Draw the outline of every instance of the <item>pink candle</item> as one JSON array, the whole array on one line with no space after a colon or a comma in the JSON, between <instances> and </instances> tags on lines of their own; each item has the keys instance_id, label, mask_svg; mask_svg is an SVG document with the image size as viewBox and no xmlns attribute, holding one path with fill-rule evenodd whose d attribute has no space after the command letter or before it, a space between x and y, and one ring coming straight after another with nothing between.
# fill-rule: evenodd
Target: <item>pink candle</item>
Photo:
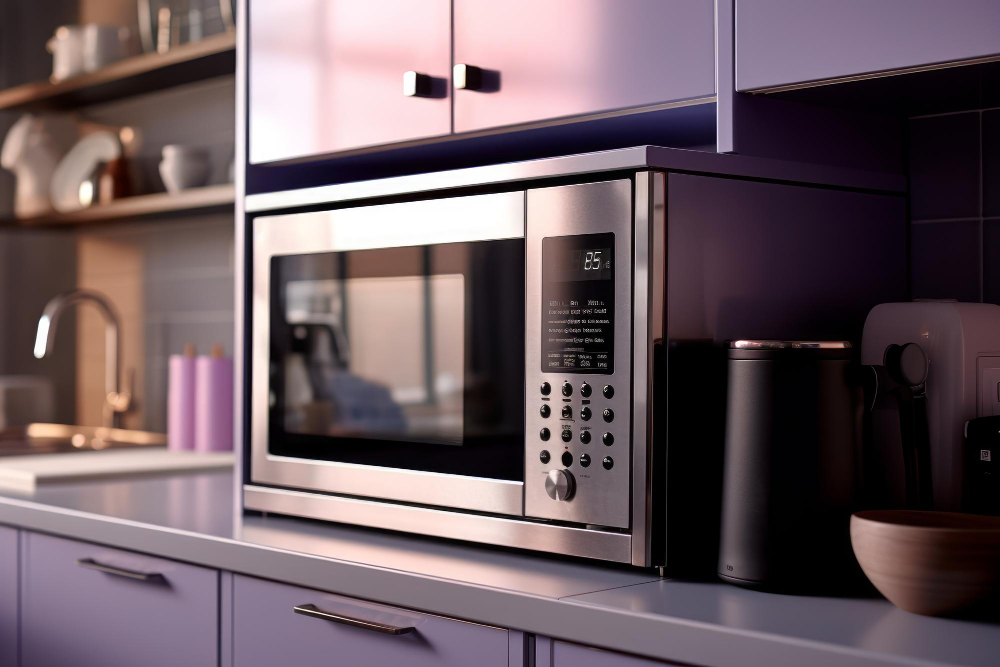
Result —
<instances>
[{"instance_id":1,"label":"pink candle","mask_svg":"<svg viewBox=\"0 0 1000 667\"><path fill-rule=\"evenodd\" d=\"M172 451L186 451L194 449L195 415L195 347L190 343L185 346L185 353L181 355L173 355L169 356L168 375L168 422L167 426L168 448Z\"/></svg>"}]
</instances>

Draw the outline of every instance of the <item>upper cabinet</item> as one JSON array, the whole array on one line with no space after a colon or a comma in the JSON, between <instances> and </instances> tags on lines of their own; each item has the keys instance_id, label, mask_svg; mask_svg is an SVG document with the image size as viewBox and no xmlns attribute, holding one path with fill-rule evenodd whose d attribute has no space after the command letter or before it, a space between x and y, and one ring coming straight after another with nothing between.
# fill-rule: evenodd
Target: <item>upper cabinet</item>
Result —
<instances>
[{"instance_id":1,"label":"upper cabinet","mask_svg":"<svg viewBox=\"0 0 1000 667\"><path fill-rule=\"evenodd\" d=\"M249 159L253 164L343 151L446 134L451 131L450 77L451 73L451 0L294 0L254 0L249 3Z\"/></svg>"},{"instance_id":2,"label":"upper cabinet","mask_svg":"<svg viewBox=\"0 0 1000 667\"><path fill-rule=\"evenodd\" d=\"M584 118L603 113L715 95L714 3L710 0L447 0L297 0L249 0L249 161L254 164L339 153L357 149L570 117Z\"/></svg>"},{"instance_id":3,"label":"upper cabinet","mask_svg":"<svg viewBox=\"0 0 1000 667\"><path fill-rule=\"evenodd\" d=\"M771 90L894 71L967 61L1000 55L1000 2L993 0L846 0L806 3L801 0L736 0L736 31L737 89L743 91Z\"/></svg>"},{"instance_id":4,"label":"upper cabinet","mask_svg":"<svg viewBox=\"0 0 1000 667\"><path fill-rule=\"evenodd\" d=\"M506 0L497 3L479 0L454 0L454 64L478 68L480 86L461 88L461 81L456 82L453 129L458 133L657 104L715 95L714 2L705 0Z\"/></svg>"}]
</instances>

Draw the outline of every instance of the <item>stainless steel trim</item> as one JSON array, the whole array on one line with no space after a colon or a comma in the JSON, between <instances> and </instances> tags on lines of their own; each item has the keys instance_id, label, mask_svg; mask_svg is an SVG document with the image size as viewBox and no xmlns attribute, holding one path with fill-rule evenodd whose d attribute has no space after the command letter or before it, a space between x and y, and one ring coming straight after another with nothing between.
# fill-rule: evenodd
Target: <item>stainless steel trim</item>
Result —
<instances>
[{"instance_id":1,"label":"stainless steel trim","mask_svg":"<svg viewBox=\"0 0 1000 667\"><path fill-rule=\"evenodd\" d=\"M105 573L110 575L151 583L166 583L166 578L161 573L149 573L103 564L91 558L82 558L77 560L77 564L81 567Z\"/></svg>"},{"instance_id":2,"label":"stainless steel trim","mask_svg":"<svg viewBox=\"0 0 1000 667\"><path fill-rule=\"evenodd\" d=\"M279 160L252 163L256 166L278 166L299 164L321 160L342 158L355 155L375 153L399 149L444 143L458 140L476 138L521 131L554 127L581 122L607 119L665 110L713 104L717 101L715 95L687 99L581 115L566 116L540 121L498 126L481 130L459 133L455 133L346 150L321 153Z\"/></svg>"},{"instance_id":3,"label":"stainless steel trim","mask_svg":"<svg viewBox=\"0 0 1000 667\"><path fill-rule=\"evenodd\" d=\"M752 94L770 94L831 85L883 78L908 74L947 69L964 66L983 64L1000 61L1000 54L981 57L916 66L890 70L885 70L846 76L751 89L740 89L740 91Z\"/></svg>"},{"instance_id":4,"label":"stainless steel trim","mask_svg":"<svg viewBox=\"0 0 1000 667\"><path fill-rule=\"evenodd\" d=\"M730 343L729 347L732 349L791 349L852 349L852 344L848 341L794 341L772 340L735 340Z\"/></svg>"},{"instance_id":5,"label":"stainless steel trim","mask_svg":"<svg viewBox=\"0 0 1000 667\"><path fill-rule=\"evenodd\" d=\"M635 178L633 265L633 295L632 410L632 523L634 538L632 544L632 564L645 566L650 564L651 479L649 462L650 454L649 394L652 377L649 366L652 359L652 341L650 326L650 311L653 305L650 301L650 235L653 200L650 172L638 172Z\"/></svg>"},{"instance_id":6,"label":"stainless steel trim","mask_svg":"<svg viewBox=\"0 0 1000 667\"><path fill-rule=\"evenodd\" d=\"M247 485L244 489L245 506L249 509L431 536L623 563L631 562L631 539L629 534L570 527L427 508L285 490L263 488Z\"/></svg>"},{"instance_id":7,"label":"stainless steel trim","mask_svg":"<svg viewBox=\"0 0 1000 667\"><path fill-rule=\"evenodd\" d=\"M509 183L562 176L641 168L647 167L647 146L567 156L419 174L270 193L253 194L246 197L246 211L251 212L275 211L296 206L327 205L373 198L491 184Z\"/></svg>"},{"instance_id":8,"label":"stainless steel trim","mask_svg":"<svg viewBox=\"0 0 1000 667\"><path fill-rule=\"evenodd\" d=\"M322 461L311 461L271 455L268 451L270 263L273 256L415 245L524 237L524 192L494 194L287 215L261 217L254 220L253 281L251 431L251 480L258 483L518 516L523 515L523 484L518 482Z\"/></svg>"},{"instance_id":9,"label":"stainless steel trim","mask_svg":"<svg viewBox=\"0 0 1000 667\"><path fill-rule=\"evenodd\" d=\"M415 630L415 626L395 626L378 622L355 618L322 610L313 604L305 604L293 607L293 612L310 617L391 635L399 635L411 633Z\"/></svg>"}]
</instances>

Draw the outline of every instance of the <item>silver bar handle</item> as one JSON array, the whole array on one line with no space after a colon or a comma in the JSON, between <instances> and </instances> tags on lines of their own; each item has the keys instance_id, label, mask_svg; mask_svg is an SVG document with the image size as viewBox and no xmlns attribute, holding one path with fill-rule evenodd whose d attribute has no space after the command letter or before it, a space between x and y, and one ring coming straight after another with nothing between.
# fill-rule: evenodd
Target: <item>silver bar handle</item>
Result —
<instances>
[{"instance_id":1,"label":"silver bar handle","mask_svg":"<svg viewBox=\"0 0 1000 667\"><path fill-rule=\"evenodd\" d=\"M98 571L115 576L141 581L155 583L162 583L166 582L166 578L161 573L148 573L107 565L99 562L91 558L81 558L76 561L79 566L84 568Z\"/></svg>"},{"instance_id":2,"label":"silver bar handle","mask_svg":"<svg viewBox=\"0 0 1000 667\"><path fill-rule=\"evenodd\" d=\"M355 618L321 610L313 604L304 604L292 608L295 613L311 617L391 635L399 635L411 633L416 629L413 625L401 627Z\"/></svg>"}]
</instances>

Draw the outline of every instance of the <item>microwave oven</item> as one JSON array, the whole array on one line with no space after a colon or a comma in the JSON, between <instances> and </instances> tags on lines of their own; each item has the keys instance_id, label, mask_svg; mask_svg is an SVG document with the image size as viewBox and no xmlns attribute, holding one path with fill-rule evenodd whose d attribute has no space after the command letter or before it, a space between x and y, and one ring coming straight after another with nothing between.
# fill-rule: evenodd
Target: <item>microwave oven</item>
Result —
<instances>
[{"instance_id":1,"label":"microwave oven","mask_svg":"<svg viewBox=\"0 0 1000 667\"><path fill-rule=\"evenodd\" d=\"M715 531L721 431L718 364L687 364L691 381L683 379L683 357L668 380L675 339L719 340L728 326L743 335L774 334L753 326L794 308L789 292L758 312L743 315L729 299L756 280L733 281L730 272L752 265L781 214L750 222L753 233L719 276L688 275L677 281L668 267L667 187L676 176L678 202L683 202L687 179L711 177L716 189L740 183L739 172L755 165L773 182L781 163L665 149L640 148L247 197L240 244L243 267L242 435L245 509L645 566L667 565L669 526ZM841 286L870 300L898 292L894 268L905 282L905 218L885 226L873 253L889 243L903 255L884 259ZM711 238L690 238L678 227L676 264L689 274L706 271L719 259ZM736 314L706 330L683 332L684 324L717 317L729 305ZM790 335L804 335L814 317L778 316ZM679 335L668 337L668 279L676 282L678 308L671 321ZM848 191L841 186L818 190L817 212ZM778 188L749 196L780 210L783 194ZM736 222L716 214L708 227L724 237ZM769 259L780 286L782 260L800 265L802 257ZM855 226L870 223L860 206ZM823 272L829 262L820 261L806 272ZM851 321L850 313L839 312L832 322ZM736 199L728 216L746 203Z\"/></svg>"}]
</instances>

